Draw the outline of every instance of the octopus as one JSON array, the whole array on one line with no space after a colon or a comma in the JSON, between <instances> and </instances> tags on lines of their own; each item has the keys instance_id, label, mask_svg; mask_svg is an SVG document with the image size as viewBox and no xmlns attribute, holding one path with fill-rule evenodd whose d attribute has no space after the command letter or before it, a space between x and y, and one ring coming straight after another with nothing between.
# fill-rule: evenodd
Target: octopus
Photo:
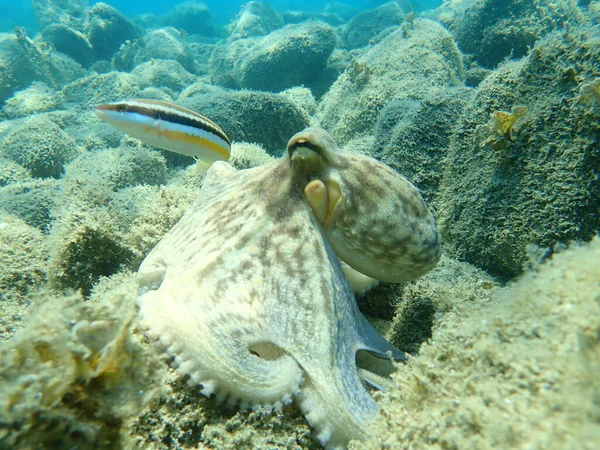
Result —
<instances>
[{"instance_id":1,"label":"octopus","mask_svg":"<svg viewBox=\"0 0 600 450\"><path fill-rule=\"evenodd\" d=\"M139 271L140 294L138 300L141 328L169 354L178 373L200 388L203 394L243 409L278 410L295 400L324 448L345 448L351 439L368 439L371 422L378 414L378 406L369 393L372 388L381 388L394 369L394 361L405 360L405 354L385 340L359 311L353 289L364 290L380 281L395 283L416 279L434 267L440 258L441 249L435 221L417 189L409 181L384 164L369 157L340 149L325 129L307 128L290 138L285 155L279 160L251 169L237 170L220 160L209 168L197 200L143 261Z\"/></svg>"}]
</instances>

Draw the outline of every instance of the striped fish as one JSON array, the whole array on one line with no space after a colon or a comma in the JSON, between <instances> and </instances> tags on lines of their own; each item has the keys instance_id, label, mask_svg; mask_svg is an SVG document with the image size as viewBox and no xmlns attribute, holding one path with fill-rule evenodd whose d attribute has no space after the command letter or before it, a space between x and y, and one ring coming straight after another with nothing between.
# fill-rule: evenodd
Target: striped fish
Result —
<instances>
[{"instance_id":1,"label":"striped fish","mask_svg":"<svg viewBox=\"0 0 600 450\"><path fill-rule=\"evenodd\" d=\"M100 119L112 125L118 129L148 144L170 151L193 157L208 165L218 160L228 160L230 155L230 140L219 126L209 119L191 110L167 101L140 99L134 99L114 103L98 105L94 111Z\"/></svg>"}]
</instances>

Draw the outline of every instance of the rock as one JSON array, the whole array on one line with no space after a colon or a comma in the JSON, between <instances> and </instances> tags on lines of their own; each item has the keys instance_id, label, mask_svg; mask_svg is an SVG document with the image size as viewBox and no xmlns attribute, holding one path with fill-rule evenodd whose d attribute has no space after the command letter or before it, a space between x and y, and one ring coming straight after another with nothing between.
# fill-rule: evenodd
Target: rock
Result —
<instances>
[{"instance_id":1,"label":"rock","mask_svg":"<svg viewBox=\"0 0 600 450\"><path fill-rule=\"evenodd\" d=\"M161 18L154 14L150 13L142 13L132 18L132 23L140 29L147 31L153 28L157 28L161 26Z\"/></svg>"},{"instance_id":2,"label":"rock","mask_svg":"<svg viewBox=\"0 0 600 450\"><path fill-rule=\"evenodd\" d=\"M69 84L63 88L62 93L65 103L77 110L85 111L89 111L98 104L117 101L127 98L139 97L141 90L137 79L129 74L118 72L112 72L107 74L93 74Z\"/></svg>"},{"instance_id":3,"label":"rock","mask_svg":"<svg viewBox=\"0 0 600 450\"><path fill-rule=\"evenodd\" d=\"M61 23L68 24L75 29L82 30L85 19L85 14L88 7L88 0L32 0L32 7L38 24L38 28L42 30L48 26Z\"/></svg>"},{"instance_id":4,"label":"rock","mask_svg":"<svg viewBox=\"0 0 600 450\"><path fill-rule=\"evenodd\" d=\"M553 30L563 28L567 24L572 25L582 21L583 17L577 7L568 2L556 2L552 0L542 0L535 2L519 0L507 0L499 3L495 0L484 0L473 4L463 15L455 18L454 35L461 50L472 55L483 67L492 68L506 58L519 58L526 55L530 47L541 37Z\"/></svg>"},{"instance_id":5,"label":"rock","mask_svg":"<svg viewBox=\"0 0 600 450\"><path fill-rule=\"evenodd\" d=\"M112 64L110 61L104 60L99 60L92 64L89 69L89 72L92 73L94 72L100 74L105 74L111 72L113 69Z\"/></svg>"},{"instance_id":6,"label":"rock","mask_svg":"<svg viewBox=\"0 0 600 450\"><path fill-rule=\"evenodd\" d=\"M86 28L88 38L96 54L99 59L110 59L125 41L137 38L139 34L134 25L118 11L114 8L104 3L96 3L89 12Z\"/></svg>"},{"instance_id":7,"label":"rock","mask_svg":"<svg viewBox=\"0 0 600 450\"><path fill-rule=\"evenodd\" d=\"M276 12L274 8L267 3L259 1L250 1L242 6L241 10L236 19L230 26L230 35L232 39L237 39L255 36L264 36L284 26L284 22L280 14Z\"/></svg>"},{"instance_id":8,"label":"rock","mask_svg":"<svg viewBox=\"0 0 600 450\"><path fill-rule=\"evenodd\" d=\"M277 92L288 88L310 83L311 79L324 69L328 58L335 47L336 37L334 30L326 24L317 22L310 22L297 25L290 25L276 31L261 39L236 66L236 77L241 87L252 89Z\"/></svg>"},{"instance_id":9,"label":"rock","mask_svg":"<svg viewBox=\"0 0 600 450\"><path fill-rule=\"evenodd\" d=\"M52 52L49 56L50 70L52 76L56 83L57 87L61 87L87 75L87 71L82 66L69 56L60 52Z\"/></svg>"},{"instance_id":10,"label":"rock","mask_svg":"<svg viewBox=\"0 0 600 450\"><path fill-rule=\"evenodd\" d=\"M592 1L588 6L587 9L587 13L592 22L592 23L597 24L596 25L600 23L600 2L596 1Z\"/></svg>"},{"instance_id":11,"label":"rock","mask_svg":"<svg viewBox=\"0 0 600 450\"><path fill-rule=\"evenodd\" d=\"M346 3L333 1L334 2L328 2L324 5L323 10L326 13L335 15L345 22L347 22L360 12L360 9L353 6L347 5Z\"/></svg>"},{"instance_id":12,"label":"rock","mask_svg":"<svg viewBox=\"0 0 600 450\"><path fill-rule=\"evenodd\" d=\"M158 185L165 184L167 180L167 168L165 159L158 150L135 145L123 145L116 149L107 149L100 151L83 153L67 166L65 178L67 182L81 181L88 180L91 184L102 180L103 184L112 190L119 190L127 187L145 184L150 185Z\"/></svg>"},{"instance_id":13,"label":"rock","mask_svg":"<svg viewBox=\"0 0 600 450\"><path fill-rule=\"evenodd\" d=\"M320 99L336 81L341 74L347 69L352 61L352 55L347 50L336 48L333 51L327 61L325 68L319 72L317 76L312 77L306 85L310 88L315 98Z\"/></svg>"},{"instance_id":14,"label":"rock","mask_svg":"<svg viewBox=\"0 0 600 450\"><path fill-rule=\"evenodd\" d=\"M43 29L41 35L41 39L45 42L52 44L56 50L69 56L84 67L88 67L96 60L96 54L86 36L82 33L61 23L54 23Z\"/></svg>"},{"instance_id":15,"label":"rock","mask_svg":"<svg viewBox=\"0 0 600 450\"><path fill-rule=\"evenodd\" d=\"M173 91L178 93L196 80L196 77L184 69L180 63L174 60L169 59L165 60L153 59L148 62L140 64L131 72L131 76L136 78L140 87L151 87L156 88L165 87Z\"/></svg>"},{"instance_id":16,"label":"rock","mask_svg":"<svg viewBox=\"0 0 600 450\"><path fill-rule=\"evenodd\" d=\"M61 102L61 99L58 93L43 82L33 82L28 88L18 91L10 98L6 102L1 112L10 119L32 115L57 109Z\"/></svg>"},{"instance_id":17,"label":"rock","mask_svg":"<svg viewBox=\"0 0 600 450\"><path fill-rule=\"evenodd\" d=\"M379 33L390 26L399 25L403 22L404 18L409 11L405 11L394 2L389 2L375 9L365 11L357 15L348 22L345 26L342 35L343 41L347 48L352 49L363 47L369 44L369 41Z\"/></svg>"},{"instance_id":18,"label":"rock","mask_svg":"<svg viewBox=\"0 0 600 450\"><path fill-rule=\"evenodd\" d=\"M189 50L192 55L194 62L194 73L198 75L207 75L209 71L209 63L211 55L215 46L214 44L200 43L195 42L189 44Z\"/></svg>"},{"instance_id":19,"label":"rock","mask_svg":"<svg viewBox=\"0 0 600 450\"><path fill-rule=\"evenodd\" d=\"M303 87L294 87L281 92L280 95L290 100L304 115L307 122L309 122L311 117L316 111L317 107L317 103L310 89Z\"/></svg>"},{"instance_id":20,"label":"rock","mask_svg":"<svg viewBox=\"0 0 600 450\"><path fill-rule=\"evenodd\" d=\"M47 268L48 252L44 241L44 237L41 231L28 225L23 221L12 215L0 210L0 299L2 303L3 315L12 309L11 304L27 305L28 296L44 286L47 280ZM0 327L0 339L4 338L4 327Z\"/></svg>"},{"instance_id":21,"label":"rock","mask_svg":"<svg viewBox=\"0 0 600 450\"><path fill-rule=\"evenodd\" d=\"M297 25L289 25L262 38L251 38L218 45L213 53L210 63L211 81L225 86L277 92L288 88L310 83L312 78L325 68L327 60L334 48L336 40L335 32L330 26L319 22L310 22Z\"/></svg>"},{"instance_id":22,"label":"rock","mask_svg":"<svg viewBox=\"0 0 600 450\"><path fill-rule=\"evenodd\" d=\"M130 41L123 45L120 49L114 56L112 60L115 69L123 71L129 71L138 65L153 59L171 59L177 61L189 72L194 73L195 69L194 55L186 43L183 42L180 32L173 28L169 27L151 30L142 37L134 41Z\"/></svg>"},{"instance_id":23,"label":"rock","mask_svg":"<svg viewBox=\"0 0 600 450\"><path fill-rule=\"evenodd\" d=\"M234 67L247 52L257 42L258 38L253 37L244 39L221 41L216 45L210 57L208 68L210 81L214 84L229 88L239 88L239 83L235 75Z\"/></svg>"},{"instance_id":24,"label":"rock","mask_svg":"<svg viewBox=\"0 0 600 450\"><path fill-rule=\"evenodd\" d=\"M14 408L5 408L2 413L3 424L13 431L3 438L5 448L34 448L51 440L57 448L92 448L103 450L119 447L124 441L115 430L115 425L137 416L153 397L158 394L158 387L164 376L164 367L130 330L135 314L135 279L131 277L132 282L118 287L110 293L88 302L79 294L71 294L65 297L53 296L47 292L38 296L30 309L25 327L17 332L12 339L0 347L0 398L15 399ZM35 427L24 426L31 417L38 417ZM67 432L54 435L55 430L78 430L87 432ZM52 398L52 406L47 405Z\"/></svg>"},{"instance_id":25,"label":"rock","mask_svg":"<svg viewBox=\"0 0 600 450\"><path fill-rule=\"evenodd\" d=\"M520 274L527 257L527 246L533 243L551 252L556 243L591 239L600 227L600 159L598 152L600 101L597 67L600 67L600 32L592 28L582 27L563 32L553 32L537 44L528 56L518 61L505 64L483 80L471 105L467 108L451 141L437 204L439 226L448 251L498 276L510 278Z\"/></svg>"},{"instance_id":26,"label":"rock","mask_svg":"<svg viewBox=\"0 0 600 450\"><path fill-rule=\"evenodd\" d=\"M389 35L359 58L355 59L321 99L317 116L321 126L329 131L341 145L358 136L372 134L381 110L392 100L412 99L416 100L426 98L433 89L439 92L449 88L461 87L464 74L462 57L449 33L440 24L424 19L415 19L411 27L401 27Z\"/></svg>"},{"instance_id":27,"label":"rock","mask_svg":"<svg viewBox=\"0 0 600 450\"><path fill-rule=\"evenodd\" d=\"M349 445L352 450L379 449L384 441L389 449L421 449L429 447L428 438L445 443L438 448L455 449L495 448L527 449L533 441L538 449L593 449L597 441L599 405L593 401L600 388L597 375L600 370L600 308L598 302L598 286L600 282L600 241L597 237L588 245L574 245L505 289L496 289L492 296L484 292L494 289L484 281L479 285L456 278L429 292L437 297L441 294L455 305L454 310L436 318L431 339L421 345L419 355L406 364L399 365L388 390L379 399L382 412L374 422L372 435L368 441ZM516 409L507 414L506 407ZM455 274L461 278L464 270Z\"/></svg>"},{"instance_id":28,"label":"rock","mask_svg":"<svg viewBox=\"0 0 600 450\"><path fill-rule=\"evenodd\" d=\"M285 25L294 24L311 21L319 21L330 25L336 27L344 24L346 22L336 14L324 12L304 11L284 11L280 14L283 19Z\"/></svg>"},{"instance_id":29,"label":"rock","mask_svg":"<svg viewBox=\"0 0 600 450\"><path fill-rule=\"evenodd\" d=\"M125 158L121 158L118 150L112 150L106 154L95 152L88 161L96 165L86 167L83 159L67 167L61 196L56 201L52 214L56 218L49 236L51 258L49 265L49 276L51 284L55 289L69 289L80 290L86 296L90 295L93 286L103 278L127 271L135 271L144 257L183 214L197 195L197 189L182 189L166 186L152 186L145 184L153 174L164 172L164 160L156 150L141 151L137 156L133 150ZM107 167L101 167L103 156L108 163ZM130 183L143 183L132 187Z\"/></svg>"},{"instance_id":30,"label":"rock","mask_svg":"<svg viewBox=\"0 0 600 450\"><path fill-rule=\"evenodd\" d=\"M417 186L428 204L437 196L438 189L444 170L448 144L459 122L459 118L474 95L471 89L443 89L434 91L420 100L404 99L393 100L384 107L375 127L375 144L370 154L396 170Z\"/></svg>"},{"instance_id":31,"label":"rock","mask_svg":"<svg viewBox=\"0 0 600 450\"><path fill-rule=\"evenodd\" d=\"M16 91L25 88L34 81L42 81L52 87L56 85L53 77L49 60L47 54L42 52L38 46L29 38L22 29L17 29L17 33L0 33L0 105Z\"/></svg>"},{"instance_id":32,"label":"rock","mask_svg":"<svg viewBox=\"0 0 600 450\"><path fill-rule=\"evenodd\" d=\"M275 158L267 153L260 145L243 142L239 142L232 145L230 158L228 162L230 165L236 169L241 170L247 169L271 162L275 160Z\"/></svg>"},{"instance_id":33,"label":"rock","mask_svg":"<svg viewBox=\"0 0 600 450\"><path fill-rule=\"evenodd\" d=\"M75 158L80 151L71 137L65 133L46 115L40 114L26 119L18 124L0 140L0 156L10 159L30 171L32 176L42 178L59 177L64 171L64 165Z\"/></svg>"},{"instance_id":34,"label":"rock","mask_svg":"<svg viewBox=\"0 0 600 450\"><path fill-rule=\"evenodd\" d=\"M16 217L18 217L24 221L30 226L34 227L47 234L52 222L51 212L55 198L60 194L60 180L51 179L38 179L9 185L0 189L0 203L3 209Z\"/></svg>"},{"instance_id":35,"label":"rock","mask_svg":"<svg viewBox=\"0 0 600 450\"><path fill-rule=\"evenodd\" d=\"M280 156L285 150L287 142L292 135L308 126L305 116L286 98L280 95L264 92L240 91L217 91L219 92L200 93L189 96L182 96L178 99L177 103L209 117L221 126L231 140L259 144L271 155Z\"/></svg>"},{"instance_id":36,"label":"rock","mask_svg":"<svg viewBox=\"0 0 600 450\"><path fill-rule=\"evenodd\" d=\"M171 26L177 29L183 29L189 34L196 34L204 36L214 36L214 30L210 11L204 2L191 0L175 5L162 19L162 24L166 26Z\"/></svg>"},{"instance_id":37,"label":"rock","mask_svg":"<svg viewBox=\"0 0 600 450\"><path fill-rule=\"evenodd\" d=\"M32 180L29 171L19 164L9 159L4 158L0 158L0 188L10 184L17 183L21 183Z\"/></svg>"}]
</instances>

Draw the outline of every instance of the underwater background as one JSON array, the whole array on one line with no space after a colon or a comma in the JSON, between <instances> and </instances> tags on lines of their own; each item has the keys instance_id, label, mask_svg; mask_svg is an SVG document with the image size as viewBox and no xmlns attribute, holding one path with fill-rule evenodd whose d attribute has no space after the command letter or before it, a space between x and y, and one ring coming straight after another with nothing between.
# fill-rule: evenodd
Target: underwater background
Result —
<instances>
[{"instance_id":1,"label":"underwater background","mask_svg":"<svg viewBox=\"0 0 600 450\"><path fill-rule=\"evenodd\" d=\"M230 164L239 171L259 166L284 155L288 139L309 125L325 128L341 148L380 160L415 184L437 220L444 254L437 266L421 278L403 284L381 284L357 299L360 310L391 343L413 356L398 368L387 391L372 393L382 408L368 440L348 443L354 449L598 449L600 441L600 151L600 0L495 0L295 2L137 1L89 2L85 0L0 1L0 449L114 449L261 448L312 449L323 448L296 405L271 414L224 408L179 377L136 326L137 270L144 258L192 205L204 180L193 159L151 147L98 120L92 109L100 104L136 97L173 102L209 117L222 127L233 143Z\"/></svg>"}]
</instances>

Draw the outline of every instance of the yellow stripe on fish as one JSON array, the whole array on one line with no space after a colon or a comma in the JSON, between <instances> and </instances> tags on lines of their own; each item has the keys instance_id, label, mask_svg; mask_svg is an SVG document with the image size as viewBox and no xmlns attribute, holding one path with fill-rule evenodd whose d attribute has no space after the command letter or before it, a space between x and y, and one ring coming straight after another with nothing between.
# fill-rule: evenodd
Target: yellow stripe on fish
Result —
<instances>
[{"instance_id":1,"label":"yellow stripe on fish","mask_svg":"<svg viewBox=\"0 0 600 450\"><path fill-rule=\"evenodd\" d=\"M96 106L95 113L99 118L131 136L156 147L196 158L208 164L218 160L229 160L231 145L229 138L217 124L204 116L193 111L170 102L156 100L136 99Z\"/></svg>"}]
</instances>

